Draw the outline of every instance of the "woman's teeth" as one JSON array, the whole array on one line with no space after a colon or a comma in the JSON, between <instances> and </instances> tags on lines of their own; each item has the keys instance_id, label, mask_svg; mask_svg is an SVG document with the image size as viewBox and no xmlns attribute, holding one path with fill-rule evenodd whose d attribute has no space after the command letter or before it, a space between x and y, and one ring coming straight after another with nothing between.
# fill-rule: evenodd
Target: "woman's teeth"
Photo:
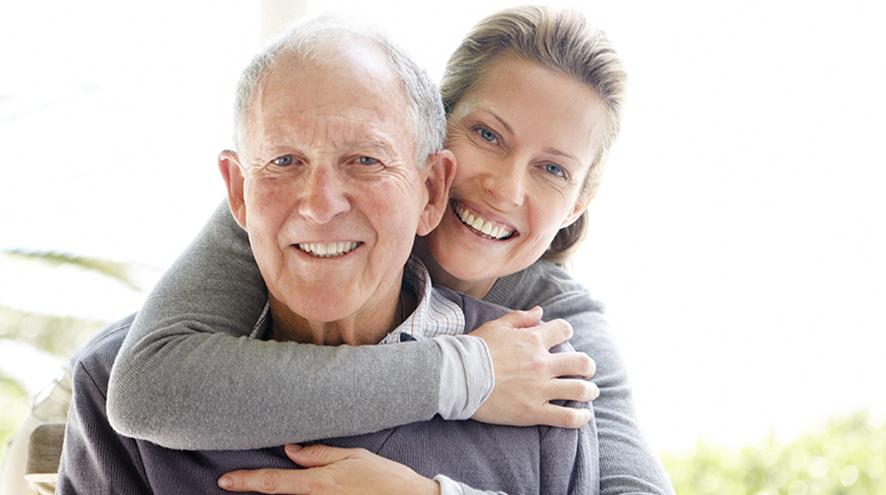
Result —
<instances>
[{"instance_id":1,"label":"woman's teeth","mask_svg":"<svg viewBox=\"0 0 886 495\"><path fill-rule=\"evenodd\" d=\"M505 226L483 218L477 214L474 213L459 205L455 205L454 210L458 218L466 225L492 239L501 240L511 237L515 231Z\"/></svg>"},{"instance_id":2,"label":"woman's teeth","mask_svg":"<svg viewBox=\"0 0 886 495\"><path fill-rule=\"evenodd\" d=\"M344 255L355 249L359 243L354 241L350 241L348 242L318 243L301 243L295 245L302 251L314 256L326 258Z\"/></svg>"}]
</instances>

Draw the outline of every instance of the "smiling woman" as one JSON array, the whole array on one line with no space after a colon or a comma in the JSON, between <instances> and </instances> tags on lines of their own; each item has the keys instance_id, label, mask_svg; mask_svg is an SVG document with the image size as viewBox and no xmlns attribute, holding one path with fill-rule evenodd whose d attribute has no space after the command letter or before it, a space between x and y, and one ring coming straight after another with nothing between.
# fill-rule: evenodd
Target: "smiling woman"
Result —
<instances>
[{"instance_id":1,"label":"smiling woman","mask_svg":"<svg viewBox=\"0 0 886 495\"><path fill-rule=\"evenodd\" d=\"M582 217L596 189L597 158L608 134L614 134L605 126L607 109L594 86L517 54L505 54L494 58L450 111L447 147L458 157L458 170L450 198L451 206L441 223L426 239L426 244L435 261L433 274L443 284L475 297L483 297L498 278L519 271L537 260L540 252L548 250L554 238ZM443 88L445 97L457 98L446 90L461 83L446 78ZM549 253L562 258L572 245ZM458 51L450 64L458 63L466 56ZM469 252L483 252L483 256L463 256ZM552 125L556 121L569 125Z\"/></svg>"}]
</instances>

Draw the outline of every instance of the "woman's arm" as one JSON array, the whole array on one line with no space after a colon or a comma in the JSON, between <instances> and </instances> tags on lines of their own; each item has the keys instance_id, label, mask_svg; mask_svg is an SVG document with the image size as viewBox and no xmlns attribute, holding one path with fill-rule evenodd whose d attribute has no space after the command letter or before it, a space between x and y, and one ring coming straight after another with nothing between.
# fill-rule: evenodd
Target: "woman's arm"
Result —
<instances>
[{"instance_id":1,"label":"woman's arm","mask_svg":"<svg viewBox=\"0 0 886 495\"><path fill-rule=\"evenodd\" d=\"M380 346L330 347L294 343L266 342L248 338L264 306L267 294L244 232L235 222L223 204L184 254L170 268L152 292L128 335L113 368L108 397L108 411L111 424L122 434L176 449L241 449L363 433L431 418L441 408L455 416L470 416L482 400L491 381L484 344L478 337L460 336ZM440 394L441 368L457 389ZM452 405L451 396L462 400Z\"/></svg>"},{"instance_id":2,"label":"woman's arm","mask_svg":"<svg viewBox=\"0 0 886 495\"><path fill-rule=\"evenodd\" d=\"M230 492L289 493L333 494L340 495L402 494L411 495L421 494L434 495L508 495L504 492L480 490L442 475L437 475L432 480L418 474L407 466L360 448L341 448L317 444L303 448L288 444L283 451L292 461L303 468L294 469L265 469L239 470L226 473L219 479L219 486Z\"/></svg>"},{"instance_id":3,"label":"woman's arm","mask_svg":"<svg viewBox=\"0 0 886 495\"><path fill-rule=\"evenodd\" d=\"M569 338L557 324L527 328L538 323L539 312L518 313L484 324L483 338L469 335L441 336L422 341L376 346L322 346L248 338L265 304L265 288L244 232L235 222L223 204L184 254L170 268L151 293L126 338L111 375L108 399L109 421L119 433L170 448L203 450L258 448L310 440L360 434L424 420L438 413L445 419L468 419L486 399L495 412L484 421L503 424L517 423L582 426L584 422L566 419L558 409L532 407L556 398L557 387L538 387L530 384L549 382L553 376L582 374L580 363L563 363L561 356L549 359L548 347ZM526 370L522 363L537 360L551 362L550 368ZM534 334L541 337L521 342Z\"/></svg>"}]
</instances>

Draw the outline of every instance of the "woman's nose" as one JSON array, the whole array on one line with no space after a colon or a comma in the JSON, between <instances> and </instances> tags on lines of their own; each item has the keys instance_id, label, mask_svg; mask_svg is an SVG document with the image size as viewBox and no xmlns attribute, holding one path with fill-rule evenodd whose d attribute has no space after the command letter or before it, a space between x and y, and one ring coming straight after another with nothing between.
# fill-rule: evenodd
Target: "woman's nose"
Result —
<instances>
[{"instance_id":1,"label":"woman's nose","mask_svg":"<svg viewBox=\"0 0 886 495\"><path fill-rule=\"evenodd\" d=\"M483 187L493 200L491 205L503 209L510 209L518 207L522 205L524 201L526 192L525 187L525 178L522 170L518 167L502 167L483 178Z\"/></svg>"}]
</instances>

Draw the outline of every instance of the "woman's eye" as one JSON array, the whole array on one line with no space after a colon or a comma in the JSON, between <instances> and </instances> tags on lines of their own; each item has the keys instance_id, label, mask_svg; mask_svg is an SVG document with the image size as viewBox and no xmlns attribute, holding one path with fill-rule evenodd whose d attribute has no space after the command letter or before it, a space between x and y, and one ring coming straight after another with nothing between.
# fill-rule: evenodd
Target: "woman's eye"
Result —
<instances>
[{"instance_id":1,"label":"woman's eye","mask_svg":"<svg viewBox=\"0 0 886 495\"><path fill-rule=\"evenodd\" d=\"M544 170L548 173L557 177L566 178L566 173L564 169L558 165L553 163L548 163L544 165Z\"/></svg>"},{"instance_id":2,"label":"woman's eye","mask_svg":"<svg viewBox=\"0 0 886 495\"><path fill-rule=\"evenodd\" d=\"M483 140L494 144L498 142L498 138L496 133L486 128L481 126L476 128L476 132Z\"/></svg>"},{"instance_id":3,"label":"woman's eye","mask_svg":"<svg viewBox=\"0 0 886 495\"><path fill-rule=\"evenodd\" d=\"M357 160L358 164L366 166L370 166L379 164L381 162L380 161L372 157L366 156L360 156Z\"/></svg>"},{"instance_id":4,"label":"woman's eye","mask_svg":"<svg viewBox=\"0 0 886 495\"><path fill-rule=\"evenodd\" d=\"M292 155L286 155L273 159L271 163L276 166L280 166L283 167L288 166L292 164L294 160Z\"/></svg>"}]
</instances>

